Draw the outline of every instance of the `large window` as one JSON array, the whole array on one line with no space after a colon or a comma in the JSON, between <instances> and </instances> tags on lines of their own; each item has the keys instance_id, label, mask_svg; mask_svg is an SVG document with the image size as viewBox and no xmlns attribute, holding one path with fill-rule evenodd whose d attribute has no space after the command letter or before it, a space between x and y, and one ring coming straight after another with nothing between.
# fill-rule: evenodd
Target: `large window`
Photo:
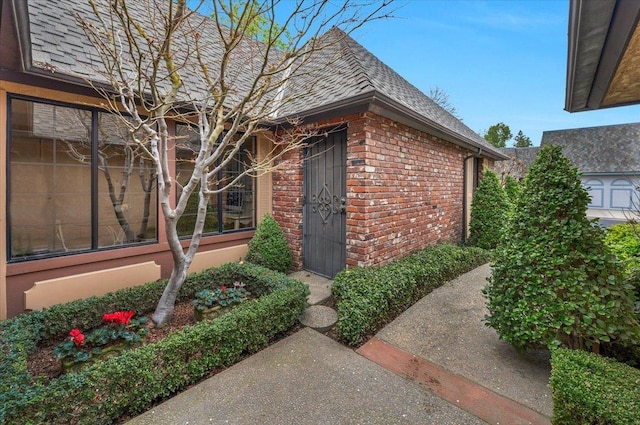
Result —
<instances>
[{"instance_id":1,"label":"large window","mask_svg":"<svg viewBox=\"0 0 640 425\"><path fill-rule=\"evenodd\" d=\"M229 188L214 195L209 199L205 221L204 234L210 234L220 233L255 227L255 178L245 175ZM176 196L179 196L179 190L189 179L193 170L193 161L199 149L200 143L199 135L190 127L185 125L177 125L176 130L176 164L178 188ZM255 153L255 141L251 138L217 177L216 188L223 187L243 173L250 160L249 156ZM191 236L196 221L198 201L198 190L192 193L185 211L178 224L178 234L183 237Z\"/></svg>"},{"instance_id":2,"label":"large window","mask_svg":"<svg viewBox=\"0 0 640 425\"><path fill-rule=\"evenodd\" d=\"M25 259L156 241L157 206L156 181L152 165L134 141L129 129L114 116L95 109L86 109L19 98L10 98L9 159L9 255L12 260Z\"/></svg>"}]
</instances>

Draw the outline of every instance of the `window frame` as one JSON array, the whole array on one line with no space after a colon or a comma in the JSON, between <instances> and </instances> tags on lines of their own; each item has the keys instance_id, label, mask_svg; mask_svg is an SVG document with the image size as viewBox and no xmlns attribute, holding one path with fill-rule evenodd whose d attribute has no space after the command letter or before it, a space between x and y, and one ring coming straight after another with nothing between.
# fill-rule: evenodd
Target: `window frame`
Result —
<instances>
[{"instance_id":1,"label":"window frame","mask_svg":"<svg viewBox=\"0 0 640 425\"><path fill-rule=\"evenodd\" d=\"M223 197L229 193L228 189L219 192L215 195L217 208L216 215L218 227L217 232L203 232L201 237L212 237L248 231L252 231L256 229L257 213L257 194L258 182L256 177L248 175L245 177L253 179L252 191L253 203L251 219L254 225L236 229L231 229L225 230L224 225L225 213L221 207L223 204ZM250 140L252 154L257 154L257 136L252 136L248 139ZM175 122L175 134L177 139L179 125L180 126L191 128L195 126L182 122ZM179 235L179 240L187 240L191 238L191 235ZM218 172L217 179L222 179L225 169ZM218 136L219 140L223 138L225 133ZM198 196L195 190L191 196ZM177 202L178 196L177 191L175 202ZM220 159L219 157L215 163L219 163ZM177 157L176 159L176 171L177 169ZM177 152L177 143L176 145L176 154ZM241 154L240 150L237 154ZM184 217L184 211L182 217Z\"/></svg>"},{"instance_id":2,"label":"window frame","mask_svg":"<svg viewBox=\"0 0 640 425\"><path fill-rule=\"evenodd\" d=\"M88 106L25 95L12 93L7 93L6 147L6 203L5 207L6 225L6 260L8 264L20 263L37 260L56 258L89 253L116 250L149 245L157 245L159 241L159 221L160 221L157 183L156 181L155 196L152 202L156 212L156 230L155 239L109 246L99 246L99 186L98 182L99 174L98 154L99 146L99 113L111 114L108 110L94 106ZM12 128L13 114L12 108L14 100L17 100L65 108L87 111L91 114L91 149L90 174L91 178L90 187L90 215L91 223L90 248L74 250L70 252L57 252L27 255L18 257L12 257L12 216L11 212L12 188L12 171L11 150L13 142Z\"/></svg>"}]
</instances>

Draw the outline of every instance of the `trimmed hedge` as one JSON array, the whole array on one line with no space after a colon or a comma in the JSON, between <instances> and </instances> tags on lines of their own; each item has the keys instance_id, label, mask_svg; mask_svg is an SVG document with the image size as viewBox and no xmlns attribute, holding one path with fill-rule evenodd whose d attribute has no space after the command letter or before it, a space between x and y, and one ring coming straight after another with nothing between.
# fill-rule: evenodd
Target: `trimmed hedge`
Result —
<instances>
[{"instance_id":1,"label":"trimmed hedge","mask_svg":"<svg viewBox=\"0 0 640 425\"><path fill-rule=\"evenodd\" d=\"M239 360L244 353L252 353L264 347L272 337L293 327L306 306L306 300L309 290L303 283L257 265L233 263L188 276L179 294L178 301L191 299L197 291L239 281L245 283L248 290L261 298L243 304L216 320L202 322L171 334L163 340L129 350L118 357L86 367L79 372L63 375L46 383L31 376L26 367L27 356L36 349L38 344L52 338L64 336L71 328L78 327L86 329L100 325L104 311L132 309L141 312L153 310L167 281L161 281L108 294L104 296L75 301L0 322L0 423L28 424L110 423L123 414L134 415L146 410L154 400L169 396L198 381L213 369L229 366Z\"/></svg>"},{"instance_id":2,"label":"trimmed hedge","mask_svg":"<svg viewBox=\"0 0 640 425\"><path fill-rule=\"evenodd\" d=\"M245 260L283 273L287 273L292 268L292 253L290 249L285 235L282 229L275 219L270 214L266 214L258 225L255 234L248 244L248 251Z\"/></svg>"},{"instance_id":3,"label":"trimmed hedge","mask_svg":"<svg viewBox=\"0 0 640 425\"><path fill-rule=\"evenodd\" d=\"M553 393L553 414L552 423L556 425L624 425L640 423L640 370L607 358L584 351L563 349L553 351L551 362L552 368L550 383Z\"/></svg>"},{"instance_id":4,"label":"trimmed hedge","mask_svg":"<svg viewBox=\"0 0 640 425\"><path fill-rule=\"evenodd\" d=\"M340 339L353 346L361 344L367 336L374 333L428 293L452 279L490 260L490 252L474 247L461 247L445 244L426 249L384 266L376 268L368 267L357 267L344 270L335 277L332 292L335 297L338 311L337 333Z\"/></svg>"}]
</instances>

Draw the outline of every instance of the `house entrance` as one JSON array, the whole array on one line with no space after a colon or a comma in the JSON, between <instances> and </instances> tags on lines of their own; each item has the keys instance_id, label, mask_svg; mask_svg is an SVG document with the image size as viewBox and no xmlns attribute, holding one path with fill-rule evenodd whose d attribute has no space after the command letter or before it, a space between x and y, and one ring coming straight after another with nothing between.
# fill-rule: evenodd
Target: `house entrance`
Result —
<instances>
[{"instance_id":1,"label":"house entrance","mask_svg":"<svg viewBox=\"0 0 640 425\"><path fill-rule=\"evenodd\" d=\"M318 139L305 151L304 182L303 237L303 267L307 270L331 278L345 267L346 261L346 141L347 135L345 129Z\"/></svg>"}]
</instances>

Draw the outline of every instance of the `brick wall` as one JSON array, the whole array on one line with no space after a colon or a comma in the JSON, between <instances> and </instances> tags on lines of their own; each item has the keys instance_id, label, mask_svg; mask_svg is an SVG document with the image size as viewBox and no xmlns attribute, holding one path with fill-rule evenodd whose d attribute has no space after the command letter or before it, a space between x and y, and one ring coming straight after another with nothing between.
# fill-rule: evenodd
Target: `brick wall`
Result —
<instances>
[{"instance_id":1,"label":"brick wall","mask_svg":"<svg viewBox=\"0 0 640 425\"><path fill-rule=\"evenodd\" d=\"M371 113L366 113L317 124L319 126L348 122L347 163L347 266L384 264L427 246L443 242L460 243L462 232L463 161L470 152L438 138ZM294 263L297 268L302 267L302 166L299 153L295 153L298 164L274 173L273 206L274 216L284 229L294 254Z\"/></svg>"},{"instance_id":2,"label":"brick wall","mask_svg":"<svg viewBox=\"0 0 640 425\"><path fill-rule=\"evenodd\" d=\"M422 132L373 114L369 113L350 125L350 138L348 146L347 187L348 194L347 223L347 265L370 265L383 264L429 245L444 242L460 242L462 232L463 161L468 152L459 147Z\"/></svg>"},{"instance_id":3,"label":"brick wall","mask_svg":"<svg viewBox=\"0 0 640 425\"><path fill-rule=\"evenodd\" d=\"M281 226L287 238L288 242L293 254L293 267L297 270L302 267L302 241L303 237L302 228L302 217L303 205L302 201L303 183L302 152L298 150L288 152L283 156L279 162L284 167L273 173L273 217Z\"/></svg>"}]
</instances>

